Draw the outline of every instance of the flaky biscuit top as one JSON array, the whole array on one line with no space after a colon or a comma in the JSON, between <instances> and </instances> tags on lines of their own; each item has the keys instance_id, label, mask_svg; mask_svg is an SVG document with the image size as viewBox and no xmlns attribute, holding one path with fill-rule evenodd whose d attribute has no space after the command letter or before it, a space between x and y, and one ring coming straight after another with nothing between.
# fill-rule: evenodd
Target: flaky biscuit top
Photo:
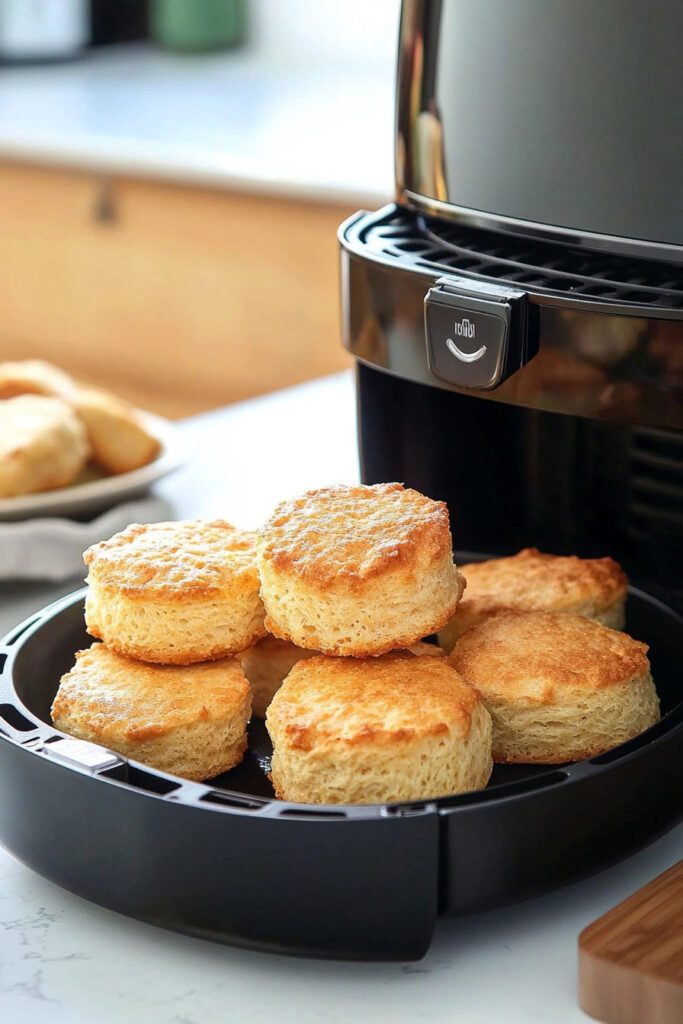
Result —
<instances>
[{"instance_id":1,"label":"flaky biscuit top","mask_svg":"<svg viewBox=\"0 0 683 1024\"><path fill-rule=\"evenodd\" d=\"M258 588L258 574L255 557L255 534L251 531L240 530L223 520L204 521L192 520L151 524L133 524L109 539L89 547L84 555L85 564L89 567L89 580L96 580L99 585L132 598L161 598L172 600L217 595L237 584Z\"/></svg>"},{"instance_id":2,"label":"flaky biscuit top","mask_svg":"<svg viewBox=\"0 0 683 1024\"><path fill-rule=\"evenodd\" d=\"M624 686L649 673L648 646L619 631L613 630L582 616L559 612L504 611L497 613L464 633L447 660L467 682L481 691L485 698L518 699L541 703L562 702L563 693L575 695L577 691L592 691L611 686Z\"/></svg>"},{"instance_id":3,"label":"flaky biscuit top","mask_svg":"<svg viewBox=\"0 0 683 1024\"><path fill-rule=\"evenodd\" d=\"M77 725L99 742L142 742L165 735L175 729L201 722L221 721L242 709L249 698L249 685L237 660L233 658L190 666L158 666L130 660L97 643L88 649L77 653L75 666L63 676L52 710L52 717L58 728L61 720L67 720L70 727Z\"/></svg>"},{"instance_id":4,"label":"flaky biscuit top","mask_svg":"<svg viewBox=\"0 0 683 1024\"><path fill-rule=\"evenodd\" d=\"M272 735L281 735L287 743L300 749L319 750L338 745L389 744L452 731L464 739L469 733L473 711L480 703L480 697L443 658L422 657L403 652L398 652L367 660L318 656L297 663L274 698L267 713L268 728Z\"/></svg>"},{"instance_id":5,"label":"flaky biscuit top","mask_svg":"<svg viewBox=\"0 0 683 1024\"><path fill-rule=\"evenodd\" d=\"M408 568L413 564L429 564L445 556L452 549L447 506L398 483L386 483L377 485L333 486L310 491L298 498L282 502L258 534L259 555L277 570L322 586L331 585L340 580L350 583L364 581L396 568Z\"/></svg>"},{"instance_id":6,"label":"flaky biscuit top","mask_svg":"<svg viewBox=\"0 0 683 1024\"><path fill-rule=\"evenodd\" d=\"M627 578L618 564L610 558L584 559L574 556L559 556L543 553L535 548L527 548L513 556L459 566L467 582L467 587L459 608L459 614L478 616L506 609L532 610L537 609L569 610L586 605L592 605L599 611L624 598L627 591Z\"/></svg>"}]
</instances>

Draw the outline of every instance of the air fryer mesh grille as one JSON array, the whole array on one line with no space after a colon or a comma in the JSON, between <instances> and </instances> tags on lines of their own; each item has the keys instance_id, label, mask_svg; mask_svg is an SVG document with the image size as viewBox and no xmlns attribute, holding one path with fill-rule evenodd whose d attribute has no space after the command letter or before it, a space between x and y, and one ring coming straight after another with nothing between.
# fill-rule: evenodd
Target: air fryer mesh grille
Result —
<instances>
[{"instance_id":1,"label":"air fryer mesh grille","mask_svg":"<svg viewBox=\"0 0 683 1024\"><path fill-rule=\"evenodd\" d=\"M631 498L629 506L629 536L637 551L644 545L668 544L674 551L683 515L683 434L636 426L632 431L630 452ZM675 559L670 564L663 566L657 582L667 590L669 600L675 601L678 606L683 606L683 585L679 565Z\"/></svg>"},{"instance_id":2,"label":"air fryer mesh grille","mask_svg":"<svg viewBox=\"0 0 683 1024\"><path fill-rule=\"evenodd\" d=\"M460 274L489 278L521 286L539 293L570 294L591 299L677 309L683 308L683 270L666 263L596 253L577 247L551 242L532 240L417 215L395 205L364 227L362 240L372 251L442 273L446 267Z\"/></svg>"}]
</instances>

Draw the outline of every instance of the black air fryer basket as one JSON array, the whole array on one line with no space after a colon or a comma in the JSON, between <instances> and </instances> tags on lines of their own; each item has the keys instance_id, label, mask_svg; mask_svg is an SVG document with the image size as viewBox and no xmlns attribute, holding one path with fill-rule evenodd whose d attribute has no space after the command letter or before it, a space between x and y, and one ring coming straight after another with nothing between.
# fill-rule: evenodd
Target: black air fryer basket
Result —
<instances>
[{"instance_id":1,"label":"black air fryer basket","mask_svg":"<svg viewBox=\"0 0 683 1024\"><path fill-rule=\"evenodd\" d=\"M275 800L268 778L270 746L262 721L251 722L249 752L241 766L205 785L188 782L124 759L100 747L65 737L50 724L49 709L62 673L72 666L75 651L90 644L83 625L83 591L69 596L27 620L0 643L0 840L25 864L74 893L135 918L197 936L246 947L311 956L375 960L416 960L427 950L437 917L491 908L539 894L593 872L637 849L681 819L683 783L683 618L642 592L630 591L626 629L650 644L654 676L662 702L663 719L643 735L605 754L573 765L498 767L484 791L412 805L311 807Z\"/></svg>"}]
</instances>

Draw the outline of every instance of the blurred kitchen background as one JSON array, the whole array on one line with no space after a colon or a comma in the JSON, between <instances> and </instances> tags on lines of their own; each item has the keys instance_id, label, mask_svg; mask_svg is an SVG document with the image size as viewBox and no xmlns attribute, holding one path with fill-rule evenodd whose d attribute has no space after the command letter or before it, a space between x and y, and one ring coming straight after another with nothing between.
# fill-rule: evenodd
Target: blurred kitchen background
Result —
<instances>
[{"instance_id":1,"label":"blurred kitchen background","mask_svg":"<svg viewBox=\"0 0 683 1024\"><path fill-rule=\"evenodd\" d=\"M37 357L56 363L82 379L109 388L142 407L176 418L326 374L350 364L339 343L337 225L352 210L381 205L392 196L393 82L399 0L0 0L0 360Z\"/></svg>"}]
</instances>

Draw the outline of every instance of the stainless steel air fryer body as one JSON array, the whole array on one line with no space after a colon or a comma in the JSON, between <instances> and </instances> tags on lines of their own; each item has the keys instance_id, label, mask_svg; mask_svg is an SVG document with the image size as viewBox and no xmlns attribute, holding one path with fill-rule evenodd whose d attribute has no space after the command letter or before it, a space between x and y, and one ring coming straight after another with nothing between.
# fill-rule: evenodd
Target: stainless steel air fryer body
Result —
<instances>
[{"instance_id":1,"label":"stainless steel air fryer body","mask_svg":"<svg viewBox=\"0 0 683 1024\"><path fill-rule=\"evenodd\" d=\"M551 551L617 557L643 588L683 609L683 146L679 127L683 80L677 45L683 32L683 8L673 0L514 0L403 0L399 43L396 152L397 202L377 212L357 214L340 227L344 345L358 358L359 457L365 482L398 479L450 504L456 545L475 551L507 553L534 544Z\"/></svg>"},{"instance_id":2,"label":"stainless steel air fryer body","mask_svg":"<svg viewBox=\"0 0 683 1024\"><path fill-rule=\"evenodd\" d=\"M399 200L415 209L471 224L517 233L556 237L597 248L681 262L683 233L681 111L683 103L683 63L680 59L683 11L676 0L488 0L405 0L402 11L399 70L396 164Z\"/></svg>"}]
</instances>

